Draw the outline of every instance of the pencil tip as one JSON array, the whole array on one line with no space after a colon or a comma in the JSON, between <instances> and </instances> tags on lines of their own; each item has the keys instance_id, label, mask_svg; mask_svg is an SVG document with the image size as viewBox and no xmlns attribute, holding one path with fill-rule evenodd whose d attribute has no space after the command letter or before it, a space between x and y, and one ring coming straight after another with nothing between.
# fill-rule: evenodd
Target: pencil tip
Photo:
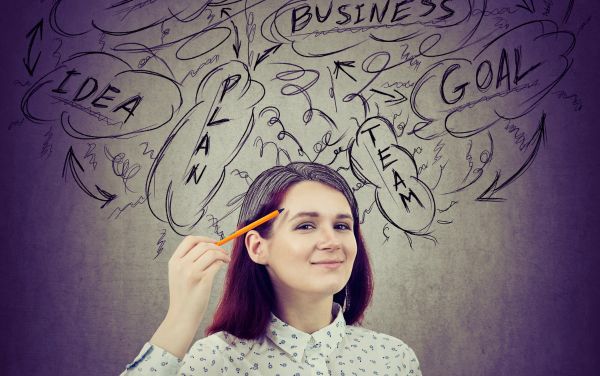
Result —
<instances>
[{"instance_id":1,"label":"pencil tip","mask_svg":"<svg viewBox=\"0 0 600 376\"><path fill-rule=\"evenodd\" d=\"M279 213L280 213L286 208L280 208L282 209L278 209Z\"/></svg>"}]
</instances>

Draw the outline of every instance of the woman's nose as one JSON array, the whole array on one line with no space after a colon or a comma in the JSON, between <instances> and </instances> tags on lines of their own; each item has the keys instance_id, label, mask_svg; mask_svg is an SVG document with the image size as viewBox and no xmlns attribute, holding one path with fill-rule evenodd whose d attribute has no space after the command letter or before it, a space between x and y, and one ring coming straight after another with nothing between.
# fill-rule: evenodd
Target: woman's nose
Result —
<instances>
[{"instance_id":1,"label":"woman's nose","mask_svg":"<svg viewBox=\"0 0 600 376\"><path fill-rule=\"evenodd\" d=\"M319 241L320 248L329 248L336 249L341 247L341 241L338 235L333 228L325 228L321 231L320 238L320 243Z\"/></svg>"}]
</instances>

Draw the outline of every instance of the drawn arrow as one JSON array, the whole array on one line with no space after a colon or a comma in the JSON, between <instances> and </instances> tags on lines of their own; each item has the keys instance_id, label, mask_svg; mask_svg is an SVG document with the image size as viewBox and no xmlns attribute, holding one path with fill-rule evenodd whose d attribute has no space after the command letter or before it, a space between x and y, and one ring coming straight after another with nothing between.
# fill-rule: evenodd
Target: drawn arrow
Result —
<instances>
[{"instance_id":1,"label":"drawn arrow","mask_svg":"<svg viewBox=\"0 0 600 376\"><path fill-rule=\"evenodd\" d=\"M221 9L220 17L223 18L223 15L226 15L228 19L229 18L231 17L228 11L229 10L231 10L231 8L227 7L225 7Z\"/></svg>"},{"instance_id":2,"label":"drawn arrow","mask_svg":"<svg viewBox=\"0 0 600 376\"><path fill-rule=\"evenodd\" d=\"M39 38L40 42L42 39L43 23L43 19L39 19L41 20L26 34L26 38L29 38L29 44L28 48L27 57L23 59L24 64L30 76L32 76L35 69L39 60L41 54L41 50L38 54L32 67L31 62L31 54L33 47L34 42L39 31Z\"/></svg>"},{"instance_id":3,"label":"drawn arrow","mask_svg":"<svg viewBox=\"0 0 600 376\"><path fill-rule=\"evenodd\" d=\"M256 69L256 66L266 59L268 57L273 54L281 47L282 43L280 43L266 50L261 54L262 53L259 53L255 64L254 69Z\"/></svg>"},{"instance_id":4,"label":"drawn arrow","mask_svg":"<svg viewBox=\"0 0 600 376\"><path fill-rule=\"evenodd\" d=\"M346 67L350 67L354 68L354 61L341 61L343 62L338 61L334 61L335 66L334 73L337 80L339 72L340 71L344 72L348 77L350 77L352 80L357 81L343 68Z\"/></svg>"},{"instance_id":5,"label":"drawn arrow","mask_svg":"<svg viewBox=\"0 0 600 376\"><path fill-rule=\"evenodd\" d=\"M535 142L534 150L520 168L511 176L507 180L500 184L499 183L501 176L500 171L497 171L493 182L475 201L494 202L506 201L504 198L494 197L495 194L516 180L530 167L538 152L542 143L546 143L546 133L545 124L546 114L542 113L538 126L530 141L527 143Z\"/></svg>"},{"instance_id":6,"label":"drawn arrow","mask_svg":"<svg viewBox=\"0 0 600 376\"><path fill-rule=\"evenodd\" d=\"M100 207L103 208L107 205L112 201L117 198L117 195L108 192L95 185L95 189L96 188L101 197L99 197L90 191L85 185L82 181L77 172L76 165L84 173L84 169L76 157L72 147L70 147L66 157L65 162L63 168L62 176L66 179L67 169L68 168L75 181L80 188L89 196L95 199L105 203Z\"/></svg>"},{"instance_id":7,"label":"drawn arrow","mask_svg":"<svg viewBox=\"0 0 600 376\"><path fill-rule=\"evenodd\" d=\"M240 48L242 44L240 41L240 35L237 29L237 27L231 18L228 11L232 9L230 8L224 7L226 8L221 9L221 18L223 18L223 15L227 16L227 17L233 26L233 31L235 31L235 43L233 43L233 50L235 53L235 57L238 58L240 57Z\"/></svg>"},{"instance_id":8,"label":"drawn arrow","mask_svg":"<svg viewBox=\"0 0 600 376\"><path fill-rule=\"evenodd\" d=\"M530 0L529 2L526 0L522 0L522 3L524 4L516 4L516 7L518 7L526 10L533 14L535 12L535 8L533 2L533 0Z\"/></svg>"},{"instance_id":9,"label":"drawn arrow","mask_svg":"<svg viewBox=\"0 0 600 376\"><path fill-rule=\"evenodd\" d=\"M389 97L393 98L384 102L386 103L392 103L392 105L398 104L403 102L407 100L407 97L402 94L398 90L394 89L395 92L401 96L398 98L391 94L387 93L374 89L370 89L370 91Z\"/></svg>"},{"instance_id":10,"label":"drawn arrow","mask_svg":"<svg viewBox=\"0 0 600 376\"><path fill-rule=\"evenodd\" d=\"M239 58L239 53L241 45L241 43L239 37L238 29L233 21L231 21L232 24L234 28L235 34L235 41L233 45L232 45L237 58Z\"/></svg>"},{"instance_id":11,"label":"drawn arrow","mask_svg":"<svg viewBox=\"0 0 600 376\"><path fill-rule=\"evenodd\" d=\"M222 19L224 14L225 15L229 18L233 26L235 34L235 41L233 45L232 46L236 55L236 58L239 58L239 53L241 45L241 41L240 43L238 28L237 27L231 18L230 13L229 15L228 10L231 10L231 8L225 7L221 9L221 17Z\"/></svg>"}]
</instances>

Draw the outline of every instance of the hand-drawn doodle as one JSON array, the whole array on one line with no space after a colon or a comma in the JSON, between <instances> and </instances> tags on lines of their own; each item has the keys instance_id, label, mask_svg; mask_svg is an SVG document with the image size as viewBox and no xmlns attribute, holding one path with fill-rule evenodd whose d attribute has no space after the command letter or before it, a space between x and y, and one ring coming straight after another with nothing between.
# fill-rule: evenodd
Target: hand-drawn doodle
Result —
<instances>
[{"instance_id":1,"label":"hand-drawn doodle","mask_svg":"<svg viewBox=\"0 0 600 376\"><path fill-rule=\"evenodd\" d=\"M99 52L87 52L75 55L36 82L25 95L22 102L22 109L29 120L35 122L53 121L59 119L66 133L75 138L89 139L131 136L137 133L155 129L169 122L182 103L181 93L176 84L167 78L151 71L132 70L126 62L114 56ZM152 86L161 87L160 91L148 89Z\"/></svg>"},{"instance_id":2,"label":"hand-drawn doodle","mask_svg":"<svg viewBox=\"0 0 600 376\"><path fill-rule=\"evenodd\" d=\"M352 170L363 182L376 186L375 197L378 207L384 217L395 226L408 233L421 235L426 233L433 220L435 212L435 203L432 193L425 183L419 179L416 164L409 151L397 143L391 123L383 118L369 118L357 129L355 141L349 149Z\"/></svg>"},{"instance_id":3,"label":"hand-drawn doodle","mask_svg":"<svg viewBox=\"0 0 600 376\"><path fill-rule=\"evenodd\" d=\"M248 137L254 125L253 106L259 102L264 94L264 87L251 79L247 67L238 62L231 62L213 69L199 84L196 94L196 104L178 123L159 152L151 168L146 189L149 204L153 214L163 221L167 221L175 231L190 231L205 214L205 207L217 192L225 178L225 167L229 165Z\"/></svg>"},{"instance_id":4,"label":"hand-drawn doodle","mask_svg":"<svg viewBox=\"0 0 600 376\"><path fill-rule=\"evenodd\" d=\"M559 85L572 68L576 36L586 24L571 25L574 2L559 5L552 2L464 0L391 1L290 0L148 1L84 2L58 0L48 6L47 15L22 30L26 43L21 77L14 77L15 87L22 95L21 108L26 124L44 128L43 159L62 158L64 177L95 201L111 221L134 209L147 211L180 235L207 229L222 237L225 220L232 219L249 181L271 165L303 160L328 164L348 180L363 211L361 221L376 216L383 220L382 243L399 234L405 236L412 247L414 238L432 239L436 228L453 224L456 207L467 201L499 202L508 198L503 191L527 171L542 150L557 111L580 111L584 104L578 94ZM157 236L158 256L164 243L166 229ZM240 188L224 193L223 186Z\"/></svg>"},{"instance_id":5,"label":"hand-drawn doodle","mask_svg":"<svg viewBox=\"0 0 600 376\"><path fill-rule=\"evenodd\" d=\"M27 54L27 57L22 60L30 76L32 77L38 62L41 55L41 51L38 51L37 56L34 52L32 55L33 48L39 34L39 40L43 39L43 19L42 19L28 32L26 36L29 38L29 42ZM34 60L32 58L33 54L36 56Z\"/></svg>"},{"instance_id":6,"label":"hand-drawn doodle","mask_svg":"<svg viewBox=\"0 0 600 376\"><path fill-rule=\"evenodd\" d=\"M266 39L274 43L289 43L298 55L312 57L321 57L333 54L362 45L370 40L382 42L400 42L423 36L422 42L435 35L437 39L442 37L439 29L451 28L460 24L462 29L470 30L461 25L465 22L472 27L477 27L476 18L470 19L471 11L471 2L464 0L450 3L445 1L438 2L432 1L415 2L411 1L367 1L354 4L330 0L318 2L298 0L299 1L289 1L267 16L261 25L261 32ZM438 44L438 48L449 49L456 48L455 41L445 41ZM320 38L324 38L329 43L314 43ZM467 42L459 37L458 42L463 43Z\"/></svg>"}]
</instances>

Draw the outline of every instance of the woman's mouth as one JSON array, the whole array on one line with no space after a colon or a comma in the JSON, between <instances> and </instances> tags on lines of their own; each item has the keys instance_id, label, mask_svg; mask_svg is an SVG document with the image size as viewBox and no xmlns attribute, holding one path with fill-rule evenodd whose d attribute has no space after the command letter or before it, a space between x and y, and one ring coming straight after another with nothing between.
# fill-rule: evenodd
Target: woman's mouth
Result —
<instances>
[{"instance_id":1,"label":"woman's mouth","mask_svg":"<svg viewBox=\"0 0 600 376\"><path fill-rule=\"evenodd\" d=\"M329 269L335 269L341 266L342 264L342 262L328 262L324 263L313 263L312 265Z\"/></svg>"}]
</instances>

